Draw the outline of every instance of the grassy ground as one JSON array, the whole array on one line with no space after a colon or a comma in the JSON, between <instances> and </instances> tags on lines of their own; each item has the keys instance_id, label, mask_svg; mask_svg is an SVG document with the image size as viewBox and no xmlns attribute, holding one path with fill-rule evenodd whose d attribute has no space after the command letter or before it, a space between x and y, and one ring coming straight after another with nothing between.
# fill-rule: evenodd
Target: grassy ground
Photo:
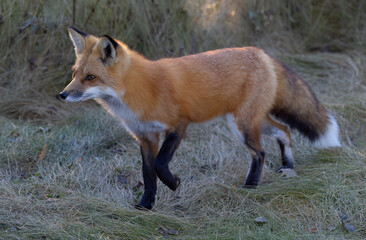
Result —
<instances>
[{"instance_id":1,"label":"grassy ground","mask_svg":"<svg viewBox=\"0 0 366 240\"><path fill-rule=\"evenodd\" d=\"M124 1L127 5L122 7L113 1L77 2L75 18L73 14L73 5L58 1L54 6L45 1L2 1L0 16L0 77L0 239L288 239L364 239L366 235L366 80L364 44L365 28L361 21L365 16L353 8L354 1L325 1L319 6L314 6L307 0L300 9L297 1L288 1L289 6L283 7L280 1L261 1L240 5L240 1L208 1L200 6L172 3L177 1L157 1L156 6L149 2ZM316 150L294 132L293 136L297 178L283 178L274 171L280 166L280 156L275 142L270 139L262 139L267 155L265 168L259 188L255 190L241 189L251 159L245 147L231 136L224 121L220 118L201 125L191 125L170 166L173 172L179 174L182 184L175 193L159 183L156 207L150 212L137 211L132 207L142 195L141 159L137 142L113 119L93 103L68 104L57 101L54 97L62 88L69 78L74 53L64 27L72 24L73 18L77 26L95 33L115 35L149 57L174 56L221 47L253 44L263 47L273 56L288 64L307 81L327 108L333 111L340 125L343 148L328 150ZM349 215L347 223L355 227L352 233L340 222L343 214ZM261 224L254 220L262 215L268 222ZM109 16L124 16L120 20ZM329 11L329 4L333 4L333 11ZM339 16L347 23L339 23ZM265 29L276 27L271 33ZM359 9L363 10L364 4L360 2ZM172 14L165 12L168 8L172 9ZM121 24L128 21L130 27ZM197 16L202 12L206 18ZM95 19L91 12L100 17ZM134 21L137 15L141 21ZM102 13L109 17L101 18Z\"/></svg>"}]
</instances>

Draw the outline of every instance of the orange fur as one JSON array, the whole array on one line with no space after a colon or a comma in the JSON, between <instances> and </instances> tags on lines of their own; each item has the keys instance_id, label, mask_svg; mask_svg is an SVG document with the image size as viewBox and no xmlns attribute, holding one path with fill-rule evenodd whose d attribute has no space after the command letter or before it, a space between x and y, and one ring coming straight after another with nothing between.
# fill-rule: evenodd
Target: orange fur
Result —
<instances>
[{"instance_id":1,"label":"orange fur","mask_svg":"<svg viewBox=\"0 0 366 240\"><path fill-rule=\"evenodd\" d=\"M82 36L70 28L70 35L74 42L76 50L76 62L73 68L76 74L75 79L66 87L65 91L77 90L83 93L89 88L98 87L98 91L112 89L125 105L137 116L139 121L146 122L156 121L163 124L169 129L173 129L182 124L187 124L191 122L203 122L218 116L226 114L232 114L240 130L245 131L252 128L259 129L261 124L269 114L275 115L313 140L326 132L331 117L321 104L303 80L285 66L270 57L262 50L254 47L232 48L223 49L177 58L168 58L152 61L145 58L129 48L122 42L115 40L117 45L115 56L107 62L100 61L107 48L102 48L111 44L107 37L100 38L90 35ZM83 80L88 73L96 76L95 80L90 82Z\"/></svg>"},{"instance_id":2,"label":"orange fur","mask_svg":"<svg viewBox=\"0 0 366 240\"><path fill-rule=\"evenodd\" d=\"M155 61L151 61L131 50L127 46L120 42L121 47L117 53L118 58L114 66L106 68L97 60L101 53L99 48L95 48L98 44L98 38L92 37L87 37L84 53L77 55L77 59L75 64L76 76L81 76L80 80L75 79L65 90L76 88L84 91L90 86L109 86L117 92L124 92L123 100L133 111L139 115L142 121L151 121L155 120L163 123L170 127L176 126L183 122L203 122L226 113L243 114L257 114L261 116L256 120L260 121L270 109L275 100L277 81L271 70L272 60L260 49L252 47L224 49L178 58L163 59ZM95 75L103 81L96 81L88 83L82 81L83 77L90 73ZM255 105L256 111L251 110Z\"/></svg>"},{"instance_id":3,"label":"orange fur","mask_svg":"<svg viewBox=\"0 0 366 240\"><path fill-rule=\"evenodd\" d=\"M126 95L123 100L136 112L141 114L142 120L147 121L157 120L171 126L176 126L180 121L197 122L202 122L227 113L239 113L248 107L253 109L254 103L258 113L262 118L268 112L274 102L276 87L276 79L270 78L270 70L266 68L263 58L264 54L262 50L255 48L237 48L220 50L174 59L164 59L156 61L150 61L129 50L131 58L131 65L126 74L114 88L118 91L125 91ZM254 112L248 109L249 112Z\"/></svg>"}]
</instances>

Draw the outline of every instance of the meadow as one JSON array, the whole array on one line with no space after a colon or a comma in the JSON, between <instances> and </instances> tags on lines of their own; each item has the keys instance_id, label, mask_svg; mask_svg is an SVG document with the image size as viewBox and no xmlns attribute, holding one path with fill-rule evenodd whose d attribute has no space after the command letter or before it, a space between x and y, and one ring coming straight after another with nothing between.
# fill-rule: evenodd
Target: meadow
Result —
<instances>
[{"instance_id":1,"label":"meadow","mask_svg":"<svg viewBox=\"0 0 366 240\"><path fill-rule=\"evenodd\" d=\"M189 0L182 1L102 0L60 0L50 1L2 0L0 4L0 239L303 239L366 239L366 2L354 0L289 1ZM251 160L247 148L232 136L224 120L220 118L203 124L190 125L185 138L170 164L171 171L180 175L181 185L174 193L159 182L157 201L152 211L140 211L133 208L143 193L139 144L124 129L118 121L107 114L95 102L65 103L55 97L71 79L71 68L75 59L73 46L67 33L69 24L94 35L107 34L123 41L131 48L151 59L181 56L219 48L241 46L256 46L264 49L273 57L287 64L309 84L319 99L335 115L340 127L342 148L317 150L296 133L292 131L296 177L286 178L275 172L281 164L279 150L275 141L263 137L263 143L266 153L266 164L258 189L241 189ZM265 221L258 221L257 217L264 217Z\"/></svg>"}]
</instances>

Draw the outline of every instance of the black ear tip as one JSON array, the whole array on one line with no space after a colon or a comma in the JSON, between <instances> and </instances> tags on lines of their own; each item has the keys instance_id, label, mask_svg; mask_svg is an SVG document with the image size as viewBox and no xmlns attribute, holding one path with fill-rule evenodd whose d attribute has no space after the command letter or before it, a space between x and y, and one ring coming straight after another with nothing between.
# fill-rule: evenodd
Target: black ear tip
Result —
<instances>
[{"instance_id":1,"label":"black ear tip","mask_svg":"<svg viewBox=\"0 0 366 240\"><path fill-rule=\"evenodd\" d=\"M68 30L72 29L73 30L79 34L84 37L88 36L89 34L86 33L79 30L72 26L68 26Z\"/></svg>"},{"instance_id":2,"label":"black ear tip","mask_svg":"<svg viewBox=\"0 0 366 240\"><path fill-rule=\"evenodd\" d=\"M69 29L76 31L78 30L74 27L70 25L70 26L67 27L68 30L71 30Z\"/></svg>"},{"instance_id":3,"label":"black ear tip","mask_svg":"<svg viewBox=\"0 0 366 240\"><path fill-rule=\"evenodd\" d=\"M104 37L108 39L112 44L115 49L120 45L113 39L113 38L108 35L104 35L101 37Z\"/></svg>"}]
</instances>

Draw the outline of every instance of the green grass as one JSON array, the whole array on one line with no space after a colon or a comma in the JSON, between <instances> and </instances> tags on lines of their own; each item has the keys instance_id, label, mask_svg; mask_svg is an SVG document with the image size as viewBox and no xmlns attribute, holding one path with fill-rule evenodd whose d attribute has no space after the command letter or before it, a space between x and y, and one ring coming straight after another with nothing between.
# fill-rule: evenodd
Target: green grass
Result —
<instances>
[{"instance_id":1,"label":"green grass","mask_svg":"<svg viewBox=\"0 0 366 240\"><path fill-rule=\"evenodd\" d=\"M75 14L73 14L73 1L16 1L4 0L0 5L0 239L304 239L363 239L366 235L366 99L365 41L366 5L363 1L234 1L106 1L75 1ZM67 25L74 25L82 30L99 35L108 34L124 41L132 48L153 59L183 55L217 48L250 45L261 46L273 56L290 66L306 80L324 105L334 113L340 125L343 148L328 150L315 150L303 139L293 132L293 146L298 177L283 178L275 172L280 165L280 153L274 140L263 139L266 154L266 164L259 188L255 190L241 189L251 159L246 148L232 137L222 119L199 125L191 125L170 166L174 173L179 173L182 184L175 193L159 182L156 206L149 212L138 211L133 208L143 194L139 145L123 128L120 124L92 102L69 104L60 102L54 97L70 79L74 51L66 30ZM341 214L347 214L356 231L349 233L341 223ZM268 221L264 224L257 224L254 219L263 215ZM120 182L119 177L124 178L128 184Z\"/></svg>"}]
</instances>

